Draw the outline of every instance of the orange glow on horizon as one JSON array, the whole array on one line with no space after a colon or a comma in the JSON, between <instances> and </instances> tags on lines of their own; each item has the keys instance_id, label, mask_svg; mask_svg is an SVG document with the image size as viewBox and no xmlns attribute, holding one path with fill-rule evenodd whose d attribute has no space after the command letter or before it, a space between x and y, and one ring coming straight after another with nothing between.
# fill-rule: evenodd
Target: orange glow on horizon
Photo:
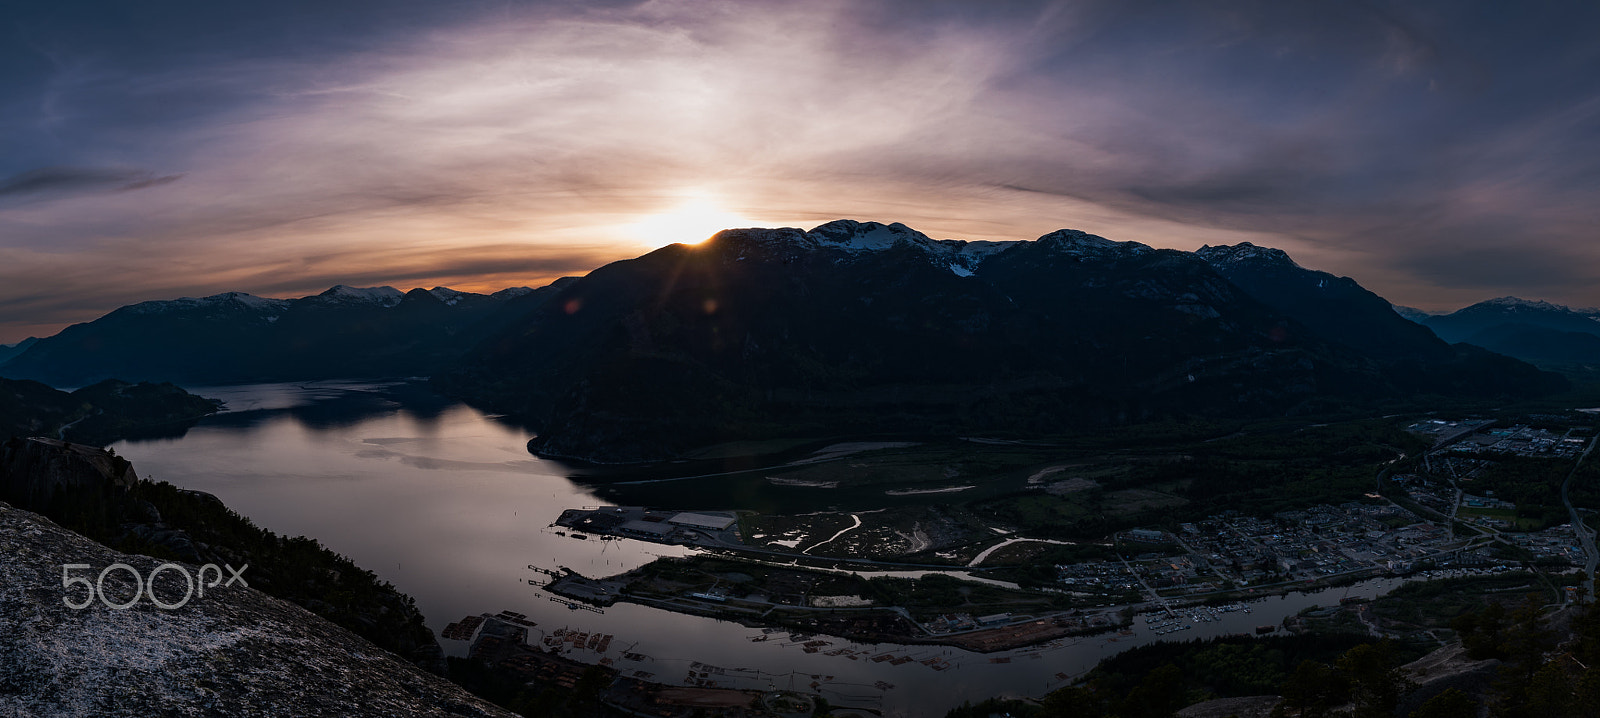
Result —
<instances>
[{"instance_id":1,"label":"orange glow on horizon","mask_svg":"<svg viewBox=\"0 0 1600 718\"><path fill-rule=\"evenodd\" d=\"M755 226L754 222L748 218L726 209L707 196L696 194L687 198L668 211L642 217L637 221L624 227L625 233L643 246L655 248L675 243L698 244L725 229Z\"/></svg>"}]
</instances>

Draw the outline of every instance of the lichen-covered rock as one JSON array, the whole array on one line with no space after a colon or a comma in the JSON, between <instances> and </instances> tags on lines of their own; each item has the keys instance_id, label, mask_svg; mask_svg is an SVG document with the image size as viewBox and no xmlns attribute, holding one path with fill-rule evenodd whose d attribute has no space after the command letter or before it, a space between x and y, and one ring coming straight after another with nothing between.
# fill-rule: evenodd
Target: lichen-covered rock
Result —
<instances>
[{"instance_id":1,"label":"lichen-covered rock","mask_svg":"<svg viewBox=\"0 0 1600 718\"><path fill-rule=\"evenodd\" d=\"M80 583L63 587L64 565L87 564L70 573L94 583L106 566L128 564L146 580L162 561L115 552L36 515L0 503L0 715L39 716L111 715L116 716L511 716L489 704L301 608L239 585L211 587L176 610L159 608L146 595L124 611L110 608L97 598L82 610L68 607L83 602L88 592ZM183 571L196 575L195 565L159 571L153 593L166 604L177 603L187 591ZM126 603L136 589L132 573L119 568L106 574L101 586L107 600ZM206 583L217 581L208 571Z\"/></svg>"},{"instance_id":2,"label":"lichen-covered rock","mask_svg":"<svg viewBox=\"0 0 1600 718\"><path fill-rule=\"evenodd\" d=\"M1416 686L1403 697L1396 715L1408 715L1428 700L1452 688L1481 700L1497 677L1502 662L1497 659L1476 660L1468 656L1465 647L1458 642L1440 648L1400 668L1402 674Z\"/></svg>"},{"instance_id":3,"label":"lichen-covered rock","mask_svg":"<svg viewBox=\"0 0 1600 718\"><path fill-rule=\"evenodd\" d=\"M1189 706L1177 712L1178 718L1268 718L1276 706L1282 699L1278 696L1251 696L1219 699L1203 702Z\"/></svg>"}]
</instances>

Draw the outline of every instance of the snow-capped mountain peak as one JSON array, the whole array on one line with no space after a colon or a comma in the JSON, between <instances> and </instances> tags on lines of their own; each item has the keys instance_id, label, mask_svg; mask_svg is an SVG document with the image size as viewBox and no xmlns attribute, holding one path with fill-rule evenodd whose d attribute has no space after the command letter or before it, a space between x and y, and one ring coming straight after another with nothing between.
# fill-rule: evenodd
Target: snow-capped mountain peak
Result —
<instances>
[{"instance_id":1,"label":"snow-capped mountain peak","mask_svg":"<svg viewBox=\"0 0 1600 718\"><path fill-rule=\"evenodd\" d=\"M1391 304L1391 308L1398 314L1403 317L1414 322L1421 323L1427 319L1434 315L1428 312L1422 310L1407 306Z\"/></svg>"},{"instance_id":2,"label":"snow-capped mountain peak","mask_svg":"<svg viewBox=\"0 0 1600 718\"><path fill-rule=\"evenodd\" d=\"M1082 258L1090 258L1105 257L1124 254L1141 254L1154 250L1147 245L1135 241L1117 242L1079 230L1071 229L1060 229L1042 236L1037 240L1039 244L1046 246L1059 253Z\"/></svg>"},{"instance_id":3,"label":"snow-capped mountain peak","mask_svg":"<svg viewBox=\"0 0 1600 718\"><path fill-rule=\"evenodd\" d=\"M973 276L981 264L988 259L1015 247L1035 243L1021 240L1006 241L935 239L899 223L887 224L849 220L836 220L818 226L808 231L795 228L764 229L760 228L726 230L716 235L717 242L738 249L733 261L741 261L752 247L763 253L775 250L788 254L815 251L838 251L845 255L834 261L851 261L897 247L908 247L925 253L931 264L948 269L957 276ZM1151 247L1137 242L1116 242L1077 230L1064 229L1042 236L1035 242L1056 252L1082 258L1103 258L1153 251Z\"/></svg>"},{"instance_id":4,"label":"snow-capped mountain peak","mask_svg":"<svg viewBox=\"0 0 1600 718\"><path fill-rule=\"evenodd\" d=\"M1205 245L1194 252L1213 266L1218 265L1251 262L1279 264L1296 268L1300 267L1283 250L1269 247L1261 247L1248 242L1242 242L1235 245Z\"/></svg>"},{"instance_id":5,"label":"snow-capped mountain peak","mask_svg":"<svg viewBox=\"0 0 1600 718\"><path fill-rule=\"evenodd\" d=\"M1572 307L1543 300L1529 300L1511 296L1506 296L1484 301L1472 306L1486 309L1490 308L1511 313L1548 313L1577 315L1600 323L1600 308L1584 307Z\"/></svg>"},{"instance_id":6,"label":"snow-capped mountain peak","mask_svg":"<svg viewBox=\"0 0 1600 718\"><path fill-rule=\"evenodd\" d=\"M341 284L333 287L316 296L317 299L348 304L367 303L385 307L393 306L399 303L405 295L394 287L386 286L363 288L351 287Z\"/></svg>"},{"instance_id":7,"label":"snow-capped mountain peak","mask_svg":"<svg viewBox=\"0 0 1600 718\"><path fill-rule=\"evenodd\" d=\"M240 292L227 292L209 297L203 301L230 301L254 309L269 311L281 311L287 308L289 304L288 300L262 297Z\"/></svg>"},{"instance_id":8,"label":"snow-capped mountain peak","mask_svg":"<svg viewBox=\"0 0 1600 718\"><path fill-rule=\"evenodd\" d=\"M442 302L447 305L453 306L459 302L464 293L447 287L437 286L427 291L428 293Z\"/></svg>"},{"instance_id":9,"label":"snow-capped mountain peak","mask_svg":"<svg viewBox=\"0 0 1600 718\"><path fill-rule=\"evenodd\" d=\"M1556 304L1542 300L1527 300L1512 296L1505 296L1484 301L1478 305L1517 311L1553 311L1570 312L1574 310L1562 305Z\"/></svg>"},{"instance_id":10,"label":"snow-capped mountain peak","mask_svg":"<svg viewBox=\"0 0 1600 718\"><path fill-rule=\"evenodd\" d=\"M527 295L535 291L532 287L520 286L502 289L490 295L494 299L510 299ZM559 282L569 278L564 278L556 281Z\"/></svg>"},{"instance_id":11,"label":"snow-capped mountain peak","mask_svg":"<svg viewBox=\"0 0 1600 718\"><path fill-rule=\"evenodd\" d=\"M260 297L241 292L225 292L219 294L202 297L182 297L170 300L156 300L143 302L126 307L122 310L134 314L155 314L171 311L228 307L237 306L265 314L280 312L289 306L289 300Z\"/></svg>"},{"instance_id":12,"label":"snow-capped mountain peak","mask_svg":"<svg viewBox=\"0 0 1600 718\"><path fill-rule=\"evenodd\" d=\"M808 234L824 246L831 246L853 252L878 251L890 248L903 242L925 247L934 244L930 238L900 223L885 225L875 222L862 223L852 220L835 220L812 229Z\"/></svg>"}]
</instances>

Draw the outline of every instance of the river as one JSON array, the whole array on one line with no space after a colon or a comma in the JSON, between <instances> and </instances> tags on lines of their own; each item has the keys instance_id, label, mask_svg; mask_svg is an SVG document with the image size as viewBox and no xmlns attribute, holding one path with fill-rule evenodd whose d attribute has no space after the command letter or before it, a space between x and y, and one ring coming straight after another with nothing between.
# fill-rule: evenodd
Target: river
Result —
<instances>
[{"instance_id":1,"label":"river","mask_svg":"<svg viewBox=\"0 0 1600 718\"><path fill-rule=\"evenodd\" d=\"M994 654L978 654L945 647L852 644L839 638L816 654L786 640L750 641L761 632L738 624L621 603L600 614L566 609L529 582L541 582L527 565L566 566L592 577L622 572L663 556L683 555L686 549L632 541L577 540L557 535L547 527L566 508L626 502L614 483L598 491L570 478L577 472L563 464L530 456L525 447L529 432L465 406L430 395L419 387L327 382L203 388L194 392L228 401L228 411L205 420L179 438L120 442L114 446L142 475L217 495L231 508L275 533L313 537L411 595L435 632L464 616L510 609L539 624L534 634L558 628L615 635L608 655L624 671L646 671L659 682L683 682L693 662L724 668L721 684L729 687L815 689L836 706L872 708L894 716L938 716L951 707L997 695L1038 696L1115 652L1163 639L1137 620L1132 635L1105 635ZM1374 597L1398 584L1381 578L1319 594L1295 594L1252 601L1250 613L1236 612L1166 637L1178 641L1249 631L1316 604L1329 605L1345 595ZM728 493L685 489L691 503ZM882 653L913 658L899 665L869 660ZM447 653L464 654L465 643L443 639ZM618 658L624 650L651 657L642 663ZM953 667L941 671L920 662L934 657ZM722 509L743 508L689 503L679 508ZM871 654L828 656L836 648ZM596 661L599 655L580 651L574 657Z\"/></svg>"}]
</instances>

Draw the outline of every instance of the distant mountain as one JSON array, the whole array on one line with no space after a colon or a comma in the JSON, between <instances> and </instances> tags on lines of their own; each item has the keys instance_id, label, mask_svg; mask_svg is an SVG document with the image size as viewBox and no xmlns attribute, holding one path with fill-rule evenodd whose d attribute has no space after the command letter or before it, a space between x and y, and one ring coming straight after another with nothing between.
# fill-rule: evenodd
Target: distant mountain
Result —
<instances>
[{"instance_id":1,"label":"distant mountain","mask_svg":"<svg viewBox=\"0 0 1600 718\"><path fill-rule=\"evenodd\" d=\"M1550 302L1526 300L1513 297L1503 297L1475 304L1450 314L1426 318L1421 322L1446 340L1470 344L1545 366L1562 366L1580 364L1600 364L1600 310L1571 308Z\"/></svg>"},{"instance_id":2,"label":"distant mountain","mask_svg":"<svg viewBox=\"0 0 1600 718\"><path fill-rule=\"evenodd\" d=\"M1454 342L1465 341L1477 332L1504 324L1520 324L1562 331L1600 335L1600 321L1591 309L1588 313L1545 301L1527 300L1511 297L1503 297L1478 303L1449 314L1428 318L1424 323L1442 338Z\"/></svg>"},{"instance_id":3,"label":"distant mountain","mask_svg":"<svg viewBox=\"0 0 1600 718\"><path fill-rule=\"evenodd\" d=\"M82 386L113 377L136 381L171 381L194 385L249 381L416 376L431 374L516 317L502 311L513 305L526 311L548 293L518 287L483 296L442 287L401 292L391 287L355 288L340 285L318 295L296 299L270 299L232 291L208 297L146 302L120 308L92 322L74 325L49 338L41 339L0 366L0 376L35 380L58 386Z\"/></svg>"},{"instance_id":4,"label":"distant mountain","mask_svg":"<svg viewBox=\"0 0 1600 718\"><path fill-rule=\"evenodd\" d=\"M543 428L534 446L545 453L609 460L659 458L719 440L880 432L944 434L983 431L1037 434L1178 416L1279 414L1415 395L1411 373L1393 369L1403 360L1434 364L1456 362L1454 351L1348 280L1335 283L1343 305L1382 310L1387 320L1348 320L1301 310L1303 321L1262 301L1218 271L1221 247L1211 257L1063 230L1026 242L936 241L905 226L840 220L814 229L730 229L697 246L672 245L636 259L613 263L572 282L505 332L480 344L453 370L435 377L443 388L490 408L527 417ZM1476 392L1522 395L1548 389L1552 378L1507 359L1510 370L1463 388ZM1256 292L1292 298L1297 273L1255 281Z\"/></svg>"},{"instance_id":5,"label":"distant mountain","mask_svg":"<svg viewBox=\"0 0 1600 718\"><path fill-rule=\"evenodd\" d=\"M183 430L200 418L219 410L220 402L191 394L171 384L133 384L110 380L67 393L34 381L0 379L0 441L12 437L61 434L74 441L99 445L119 439L169 435Z\"/></svg>"},{"instance_id":6,"label":"distant mountain","mask_svg":"<svg viewBox=\"0 0 1600 718\"><path fill-rule=\"evenodd\" d=\"M1421 323L1434 315L1425 311L1411 307L1399 305L1392 305L1393 310L1402 317L1414 322Z\"/></svg>"},{"instance_id":7,"label":"distant mountain","mask_svg":"<svg viewBox=\"0 0 1600 718\"><path fill-rule=\"evenodd\" d=\"M21 353L39 341L37 337L30 337L22 341L14 344L0 345L0 364Z\"/></svg>"},{"instance_id":8,"label":"distant mountain","mask_svg":"<svg viewBox=\"0 0 1600 718\"><path fill-rule=\"evenodd\" d=\"M1535 386L1544 380L1533 367L1469 346L1451 346L1426 327L1402 317L1387 300L1360 286L1355 280L1301 267L1280 250L1243 243L1232 246L1204 246L1196 253L1252 297L1310 329L1318 337L1355 350L1379 362L1386 377L1411 392L1463 396L1513 392L1520 386Z\"/></svg>"}]
</instances>

